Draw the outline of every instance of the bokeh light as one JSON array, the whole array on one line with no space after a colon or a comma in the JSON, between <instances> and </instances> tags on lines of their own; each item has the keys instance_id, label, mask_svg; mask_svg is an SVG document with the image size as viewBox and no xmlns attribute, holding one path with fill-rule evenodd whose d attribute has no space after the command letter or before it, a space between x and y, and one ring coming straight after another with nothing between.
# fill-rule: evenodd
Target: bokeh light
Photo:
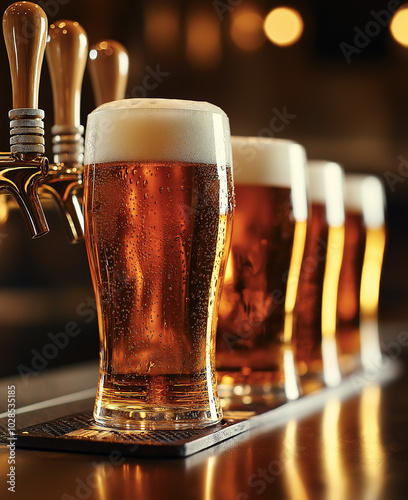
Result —
<instances>
[{"instance_id":1,"label":"bokeh light","mask_svg":"<svg viewBox=\"0 0 408 500\"><path fill-rule=\"evenodd\" d=\"M408 6L406 5L397 11L394 15L391 21L390 26L390 31L394 39L400 44L405 47L408 47Z\"/></svg>"},{"instance_id":2,"label":"bokeh light","mask_svg":"<svg viewBox=\"0 0 408 500\"><path fill-rule=\"evenodd\" d=\"M288 46L293 44L299 40L303 32L303 21L301 16L297 10L287 7L278 7L269 12L265 19L264 26L264 30L266 35L271 42L280 46Z\"/></svg>"},{"instance_id":3,"label":"bokeh light","mask_svg":"<svg viewBox=\"0 0 408 500\"><path fill-rule=\"evenodd\" d=\"M235 9L232 14L230 33L231 38L237 47L245 51L254 51L259 49L265 41L265 36L263 30L263 18L259 11L255 7L249 6L242 6Z\"/></svg>"},{"instance_id":4,"label":"bokeh light","mask_svg":"<svg viewBox=\"0 0 408 500\"><path fill-rule=\"evenodd\" d=\"M167 4L161 5L157 5L147 6L145 14L145 23L144 32L145 38L150 47L158 52L167 53L176 50L179 41L181 29L180 26L180 14L175 6Z\"/></svg>"},{"instance_id":5,"label":"bokeh light","mask_svg":"<svg viewBox=\"0 0 408 500\"><path fill-rule=\"evenodd\" d=\"M186 50L187 54L187 58L190 64L198 69L207 70L215 68L220 63L222 54L221 41L221 32L219 19L211 8L198 8L191 11L187 17L187 45Z\"/></svg>"}]
</instances>

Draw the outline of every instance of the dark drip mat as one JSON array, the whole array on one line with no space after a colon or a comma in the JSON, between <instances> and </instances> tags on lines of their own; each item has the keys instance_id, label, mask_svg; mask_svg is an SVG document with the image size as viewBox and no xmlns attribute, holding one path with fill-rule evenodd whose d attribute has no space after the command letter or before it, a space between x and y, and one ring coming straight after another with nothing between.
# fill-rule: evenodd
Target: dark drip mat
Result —
<instances>
[{"instance_id":1,"label":"dark drip mat","mask_svg":"<svg viewBox=\"0 0 408 500\"><path fill-rule=\"evenodd\" d=\"M246 406L238 410L224 411L224 420L216 425L202 429L183 430L141 431L123 431L103 428L95 423L90 410L21 429L15 432L14 436L4 433L0 434L0 443L9 444L11 438L16 437L17 448L104 454L119 454L123 456L165 458L187 457L246 431L261 426L273 427L284 424L294 417L301 418L320 410L330 398L344 399L358 395L365 386L375 383L383 384L396 378L400 373L400 364L394 363L387 367L387 371L380 371L374 379L371 375L368 381L365 373L357 373L344 380L341 385L335 388L326 388L274 408Z\"/></svg>"},{"instance_id":2,"label":"dark drip mat","mask_svg":"<svg viewBox=\"0 0 408 500\"><path fill-rule=\"evenodd\" d=\"M18 430L16 434L17 439L16 446L26 448L93 453L109 454L113 451L118 452L125 456L152 457L181 457L190 455L216 444L248 429L248 419L253 412L245 412L245 419L224 419L220 424L202 429L180 430L173 430L122 431L102 428L93 421L91 410ZM9 435L3 434L0 438L1 442L8 441Z\"/></svg>"}]
</instances>

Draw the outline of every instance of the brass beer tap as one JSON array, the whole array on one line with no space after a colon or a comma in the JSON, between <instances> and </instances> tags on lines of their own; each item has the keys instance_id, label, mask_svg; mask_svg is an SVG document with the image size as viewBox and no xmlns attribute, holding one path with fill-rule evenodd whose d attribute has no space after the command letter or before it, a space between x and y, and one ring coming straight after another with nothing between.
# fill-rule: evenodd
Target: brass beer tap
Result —
<instances>
[{"instance_id":1,"label":"brass beer tap","mask_svg":"<svg viewBox=\"0 0 408 500\"><path fill-rule=\"evenodd\" d=\"M45 155L44 126L43 119L45 115L43 110L38 109L38 98L41 67L45 49L48 21L45 13L38 5L28 2L18 2L9 6L4 13L2 22L5 42L10 66L13 98L13 109L9 111L10 127L10 153L0 153L0 191L10 194L15 198L23 214L30 233L33 238L40 236L48 232L48 226L37 193L38 184L48 173L49 163Z\"/></svg>"},{"instance_id":2,"label":"brass beer tap","mask_svg":"<svg viewBox=\"0 0 408 500\"><path fill-rule=\"evenodd\" d=\"M83 239L82 188L82 183L84 144L83 134L85 129L80 123L80 111L81 89L87 59L88 39L85 31L79 23L67 20L62 20L51 24L49 31L49 39L46 50L46 56L51 78L53 92L54 114L54 124L51 130L52 138L53 163L50 167L49 176L41 182L39 189L41 197L52 198L61 210L70 241L75 243Z\"/></svg>"},{"instance_id":3,"label":"brass beer tap","mask_svg":"<svg viewBox=\"0 0 408 500\"><path fill-rule=\"evenodd\" d=\"M129 63L129 59L128 54L124 46L118 42L113 40L103 40L90 47L88 63L95 97L96 107L104 103L124 98L128 79Z\"/></svg>"}]
</instances>

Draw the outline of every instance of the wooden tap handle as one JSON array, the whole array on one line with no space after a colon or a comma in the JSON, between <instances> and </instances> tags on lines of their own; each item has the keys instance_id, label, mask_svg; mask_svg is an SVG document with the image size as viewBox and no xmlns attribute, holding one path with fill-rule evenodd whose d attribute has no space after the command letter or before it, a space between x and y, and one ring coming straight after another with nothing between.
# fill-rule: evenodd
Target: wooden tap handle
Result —
<instances>
[{"instance_id":1,"label":"wooden tap handle","mask_svg":"<svg viewBox=\"0 0 408 500\"><path fill-rule=\"evenodd\" d=\"M116 41L112 40L102 40L91 47L89 54L89 66L92 84L94 92L97 107L103 103L125 98L129 67L129 59L128 54L123 45Z\"/></svg>"},{"instance_id":2,"label":"wooden tap handle","mask_svg":"<svg viewBox=\"0 0 408 500\"><path fill-rule=\"evenodd\" d=\"M10 65L13 99L13 109L22 108L38 108L38 99L40 76L46 41L48 25L47 16L41 7L31 2L18 2L9 6L3 14L3 32Z\"/></svg>"},{"instance_id":3,"label":"wooden tap handle","mask_svg":"<svg viewBox=\"0 0 408 500\"><path fill-rule=\"evenodd\" d=\"M49 39L46 49L46 56L50 74L53 92L54 116L54 125L76 126L80 126L80 107L82 83L87 59L88 43L88 39L85 31L79 23L67 20L61 20L50 25L49 32Z\"/></svg>"}]
</instances>

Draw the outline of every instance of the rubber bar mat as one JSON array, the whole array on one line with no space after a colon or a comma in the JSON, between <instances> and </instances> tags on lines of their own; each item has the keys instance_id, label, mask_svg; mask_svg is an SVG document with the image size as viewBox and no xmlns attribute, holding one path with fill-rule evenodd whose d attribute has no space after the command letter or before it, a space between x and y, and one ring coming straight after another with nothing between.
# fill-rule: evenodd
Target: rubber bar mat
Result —
<instances>
[{"instance_id":1,"label":"rubber bar mat","mask_svg":"<svg viewBox=\"0 0 408 500\"><path fill-rule=\"evenodd\" d=\"M219 424L202 429L183 430L141 431L122 431L103 428L94 422L91 411L79 413L25 428L15 431L16 447L42 450L65 451L96 454L120 453L124 456L162 458L186 457L208 448L256 427L265 426L269 429L282 424L295 417L299 418L319 411L330 398L344 399L358 395L365 386L374 383L384 384L396 378L401 373L400 364L393 363L374 377L367 378L367 374L361 373L354 374L343 381L341 385L335 388L326 388L281 405L272 409L263 407L246 407L241 410L224 411L224 419ZM0 436L0 443L10 444L10 435L3 432Z\"/></svg>"}]
</instances>

